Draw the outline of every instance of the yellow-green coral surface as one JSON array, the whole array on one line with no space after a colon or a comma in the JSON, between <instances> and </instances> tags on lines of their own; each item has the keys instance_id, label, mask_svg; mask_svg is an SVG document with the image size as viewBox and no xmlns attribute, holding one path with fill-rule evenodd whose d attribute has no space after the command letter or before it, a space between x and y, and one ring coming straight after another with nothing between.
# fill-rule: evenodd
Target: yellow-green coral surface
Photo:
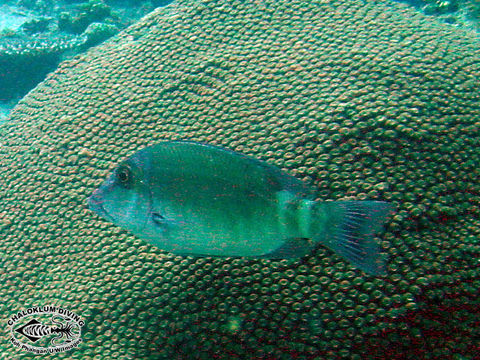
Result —
<instances>
[{"instance_id":1,"label":"yellow-green coral surface","mask_svg":"<svg viewBox=\"0 0 480 360\"><path fill-rule=\"evenodd\" d=\"M0 319L0 358L17 359L29 356L9 343L8 316L32 305L60 305L86 318L81 347L58 355L54 358L83 359L343 359L472 358L478 351L479 325L480 237L479 186L480 62L477 38L416 14L401 5L346 0L328 1L273 0L261 1L182 1L157 10L106 44L65 63L17 106L10 121L0 127ZM119 160L147 145L166 139L190 139L228 147L276 164L317 188L317 199L381 199L394 202L398 209L378 240L388 255L388 276L377 278L363 274L323 247L298 262L180 257L165 253L97 217L86 208L86 198L99 185Z\"/></svg>"}]
</instances>

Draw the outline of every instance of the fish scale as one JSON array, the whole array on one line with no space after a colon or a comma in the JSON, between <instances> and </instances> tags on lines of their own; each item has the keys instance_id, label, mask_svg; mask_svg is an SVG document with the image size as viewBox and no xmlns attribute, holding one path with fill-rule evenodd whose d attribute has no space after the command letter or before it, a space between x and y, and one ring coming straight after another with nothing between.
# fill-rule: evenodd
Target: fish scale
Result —
<instances>
[{"instance_id":1,"label":"fish scale","mask_svg":"<svg viewBox=\"0 0 480 360\"><path fill-rule=\"evenodd\" d=\"M311 199L312 190L299 180L274 166L234 151L215 146L188 141L165 141L140 150L121 163L107 180L89 198L89 207L101 216L161 249L180 255L264 258L298 258L307 254L320 244L327 246L366 272L374 274L383 274L385 266L378 246L372 237L381 227L392 208L390 204L380 201L344 201L316 202Z\"/></svg>"}]
</instances>

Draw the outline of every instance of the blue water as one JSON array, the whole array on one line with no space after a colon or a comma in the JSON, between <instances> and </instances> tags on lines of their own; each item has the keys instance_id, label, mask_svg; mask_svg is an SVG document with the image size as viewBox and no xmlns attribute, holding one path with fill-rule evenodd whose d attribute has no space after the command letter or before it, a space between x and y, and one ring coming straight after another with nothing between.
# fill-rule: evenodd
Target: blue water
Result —
<instances>
[{"instance_id":1,"label":"blue water","mask_svg":"<svg viewBox=\"0 0 480 360\"><path fill-rule=\"evenodd\" d=\"M18 13L12 8L6 5L2 5L0 8L0 31L8 30L17 30L28 18L27 16Z\"/></svg>"},{"instance_id":2,"label":"blue water","mask_svg":"<svg viewBox=\"0 0 480 360\"><path fill-rule=\"evenodd\" d=\"M13 105L12 105L5 103L0 102L0 123L2 123L8 116Z\"/></svg>"}]
</instances>

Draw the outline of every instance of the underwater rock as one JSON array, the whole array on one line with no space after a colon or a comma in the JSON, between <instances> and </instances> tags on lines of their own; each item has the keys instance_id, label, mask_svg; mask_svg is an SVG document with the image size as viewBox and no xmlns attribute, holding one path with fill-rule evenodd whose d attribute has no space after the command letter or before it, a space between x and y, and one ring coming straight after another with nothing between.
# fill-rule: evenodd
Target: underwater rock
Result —
<instances>
[{"instance_id":1,"label":"underwater rock","mask_svg":"<svg viewBox=\"0 0 480 360\"><path fill-rule=\"evenodd\" d=\"M67 359L117 358L186 359L242 359L343 358L347 359L472 358L478 353L479 326L480 186L480 104L478 39L471 34L437 22L401 5L388 2L271 0L256 2L236 1L180 0L147 16L111 40L65 63L21 101L6 124L0 125L0 219L2 267L0 285L4 317L32 305L53 304L67 308L86 319L82 346L55 357ZM86 208L86 197L99 185L119 160L156 141L188 139L222 146L272 163L316 188L318 200L386 200L396 204L397 210L379 241L389 257L386 277L366 276L323 247L297 262L235 259L198 259L169 255L98 218ZM9 344L9 332L1 332L1 353L7 358L18 358L21 353Z\"/></svg>"}]
</instances>

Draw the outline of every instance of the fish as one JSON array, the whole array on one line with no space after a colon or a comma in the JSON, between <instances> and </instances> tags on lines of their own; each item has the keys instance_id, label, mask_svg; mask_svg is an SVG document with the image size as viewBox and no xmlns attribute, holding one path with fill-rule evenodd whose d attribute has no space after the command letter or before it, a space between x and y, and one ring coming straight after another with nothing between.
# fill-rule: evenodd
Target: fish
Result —
<instances>
[{"instance_id":1,"label":"fish","mask_svg":"<svg viewBox=\"0 0 480 360\"><path fill-rule=\"evenodd\" d=\"M139 150L118 164L109 177L92 193L87 202L90 209L102 218L130 232L137 237L161 249L181 256L216 257L239 257L265 259L298 259L312 253L318 246L326 246L358 268L370 275L385 275L387 262L375 240L375 234L380 231L393 209L392 203L378 200L350 201L315 201L313 189L300 180L277 167L259 159L218 146L186 140L175 141L163 141Z\"/></svg>"}]
</instances>

